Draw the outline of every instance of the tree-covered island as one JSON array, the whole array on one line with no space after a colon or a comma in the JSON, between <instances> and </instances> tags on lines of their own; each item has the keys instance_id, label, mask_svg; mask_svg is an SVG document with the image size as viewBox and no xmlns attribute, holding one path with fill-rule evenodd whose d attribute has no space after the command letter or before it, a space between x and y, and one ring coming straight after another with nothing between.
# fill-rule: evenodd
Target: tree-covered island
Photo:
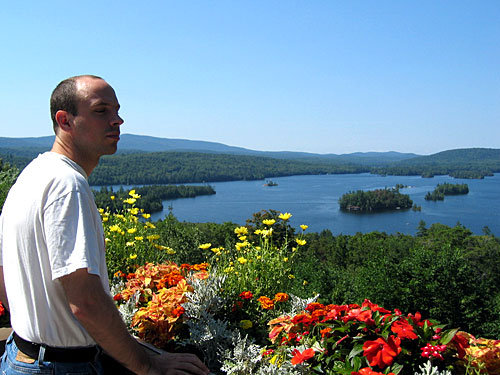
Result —
<instances>
[{"instance_id":1,"label":"tree-covered island","mask_svg":"<svg viewBox=\"0 0 500 375\"><path fill-rule=\"evenodd\" d=\"M469 193L469 189L467 184L456 184L444 183L442 184L438 184L433 192L428 192L425 197L425 200L433 200L431 201L444 200L445 195L464 195Z\"/></svg>"},{"instance_id":2,"label":"tree-covered island","mask_svg":"<svg viewBox=\"0 0 500 375\"><path fill-rule=\"evenodd\" d=\"M378 189L371 191L365 191L359 190L355 192L350 192L345 194L339 199L340 209L349 212L368 212L388 210L407 209L412 207L413 203L408 194L401 194L397 188L386 189Z\"/></svg>"},{"instance_id":3,"label":"tree-covered island","mask_svg":"<svg viewBox=\"0 0 500 375\"><path fill-rule=\"evenodd\" d=\"M149 213L159 212L163 210L162 200L166 200L182 198L191 198L202 195L211 195L216 194L215 190L209 185L198 186L174 185L153 185L133 188L132 190L142 198L133 202L137 208L141 209ZM129 189L125 190L121 188L115 192L111 187L102 187L99 192L94 190L95 199L97 206L105 208L112 213L118 212L124 209L124 200L129 199L136 199L130 193Z\"/></svg>"}]
</instances>

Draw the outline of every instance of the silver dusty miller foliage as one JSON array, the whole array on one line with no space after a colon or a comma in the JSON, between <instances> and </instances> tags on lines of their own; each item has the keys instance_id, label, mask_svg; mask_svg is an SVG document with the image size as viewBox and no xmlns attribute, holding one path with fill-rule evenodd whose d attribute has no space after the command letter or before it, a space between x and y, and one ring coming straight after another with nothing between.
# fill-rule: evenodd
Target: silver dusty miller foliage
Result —
<instances>
[{"instance_id":1,"label":"silver dusty miller foliage","mask_svg":"<svg viewBox=\"0 0 500 375\"><path fill-rule=\"evenodd\" d=\"M221 371L229 375L245 375L249 374L262 375L301 375L306 374L308 370L301 366L293 366L290 361L285 362L278 366L268 361L262 359L263 348L253 342L248 336L242 337L239 331L235 330L232 337L232 348L220 352L220 360L222 363Z\"/></svg>"},{"instance_id":2,"label":"silver dusty miller foliage","mask_svg":"<svg viewBox=\"0 0 500 375\"><path fill-rule=\"evenodd\" d=\"M451 372L447 371L447 370L440 372L437 367L434 367L431 362L432 361L427 361L424 365L419 367L420 368L420 372L415 372L414 375L452 375Z\"/></svg>"},{"instance_id":3,"label":"silver dusty miller foliage","mask_svg":"<svg viewBox=\"0 0 500 375\"><path fill-rule=\"evenodd\" d=\"M227 322L216 318L221 309L226 305L227 301L220 296L225 279L225 276L217 276L214 271L206 280L193 279L189 281L194 288L194 292L186 293L188 301L181 306L185 309L185 314L187 318L186 324L189 326L190 338L179 341L179 345L193 345L203 352L205 362L209 368L214 368L218 366L218 351L226 349L231 345L232 332L228 327Z\"/></svg>"},{"instance_id":4,"label":"silver dusty miller foliage","mask_svg":"<svg viewBox=\"0 0 500 375\"><path fill-rule=\"evenodd\" d=\"M123 303L119 305L118 310L120 314L122 319L131 333L135 333L131 327L132 320L135 314L139 310L138 306L138 302L140 297L140 293L138 290L133 296ZM125 284L122 279L118 281L113 283L111 287L111 294L115 295L121 292L125 288Z\"/></svg>"},{"instance_id":5,"label":"silver dusty miller foliage","mask_svg":"<svg viewBox=\"0 0 500 375\"><path fill-rule=\"evenodd\" d=\"M249 374L264 375L299 375L304 373L301 366L294 366L288 361L278 366L261 359L264 348L256 344L246 336L242 337L239 329L232 329L226 321L216 318L223 315L223 309L231 302L221 296L226 276L218 276L216 272L212 271L207 279L203 280L195 279L189 280L195 291L186 293L188 301L182 305L188 318L186 322L189 328L190 338L179 341L179 345L194 345L203 352L205 362L209 368L218 368L222 363L221 372L233 375L245 375ZM291 306L289 314L296 314L304 310L308 303L316 301L318 296L306 300L295 296L290 296L290 302Z\"/></svg>"}]
</instances>

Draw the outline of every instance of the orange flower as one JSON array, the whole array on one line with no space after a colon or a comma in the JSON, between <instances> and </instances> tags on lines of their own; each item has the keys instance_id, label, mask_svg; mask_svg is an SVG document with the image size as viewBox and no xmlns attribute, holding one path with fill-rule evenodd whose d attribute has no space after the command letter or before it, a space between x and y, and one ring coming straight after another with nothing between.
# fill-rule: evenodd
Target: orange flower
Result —
<instances>
[{"instance_id":1,"label":"orange flower","mask_svg":"<svg viewBox=\"0 0 500 375\"><path fill-rule=\"evenodd\" d=\"M122 278L126 278L126 274L125 274L121 271L120 270L114 273L114 277Z\"/></svg>"},{"instance_id":2,"label":"orange flower","mask_svg":"<svg viewBox=\"0 0 500 375\"><path fill-rule=\"evenodd\" d=\"M262 308L268 310L272 310L274 307L274 301L269 298L265 296L262 296L258 298L258 302L260 303Z\"/></svg>"},{"instance_id":3,"label":"orange flower","mask_svg":"<svg viewBox=\"0 0 500 375\"><path fill-rule=\"evenodd\" d=\"M330 327L325 328L320 330L320 335L321 333L322 338L327 337L331 336L330 335L331 330L332 332L332 328Z\"/></svg>"},{"instance_id":4,"label":"orange flower","mask_svg":"<svg viewBox=\"0 0 500 375\"><path fill-rule=\"evenodd\" d=\"M284 331L285 333L289 333L290 331L296 327L291 321L291 317L287 315L285 315L272 320L267 324L272 327L270 332L269 334L269 338L273 344L275 342L279 334Z\"/></svg>"},{"instance_id":5,"label":"orange flower","mask_svg":"<svg viewBox=\"0 0 500 375\"><path fill-rule=\"evenodd\" d=\"M209 277L209 273L205 270L203 270L199 272L193 274L193 277L200 280L205 280Z\"/></svg>"},{"instance_id":6,"label":"orange flower","mask_svg":"<svg viewBox=\"0 0 500 375\"><path fill-rule=\"evenodd\" d=\"M288 301L289 297L288 294L284 293L277 293L274 298L274 301L277 302L284 302Z\"/></svg>"},{"instance_id":7,"label":"orange flower","mask_svg":"<svg viewBox=\"0 0 500 375\"><path fill-rule=\"evenodd\" d=\"M209 264L207 263L199 263L201 264L197 264L193 265L193 269L197 271L206 271L209 266Z\"/></svg>"},{"instance_id":8,"label":"orange flower","mask_svg":"<svg viewBox=\"0 0 500 375\"><path fill-rule=\"evenodd\" d=\"M323 317L327 315L327 311L322 309L320 309L312 312L311 316L313 320L317 322L321 320Z\"/></svg>"}]
</instances>

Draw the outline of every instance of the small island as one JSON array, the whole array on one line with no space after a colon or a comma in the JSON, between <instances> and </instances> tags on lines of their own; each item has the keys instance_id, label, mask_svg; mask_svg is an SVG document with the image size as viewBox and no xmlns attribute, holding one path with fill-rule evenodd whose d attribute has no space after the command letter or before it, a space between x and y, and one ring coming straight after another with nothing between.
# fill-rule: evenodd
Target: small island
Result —
<instances>
[{"instance_id":1,"label":"small island","mask_svg":"<svg viewBox=\"0 0 500 375\"><path fill-rule=\"evenodd\" d=\"M347 212L368 212L405 209L412 208L413 202L408 195L399 193L399 189L390 188L392 189L385 188L371 191L365 191L359 190L355 192L350 192L345 194L339 199L340 209Z\"/></svg>"},{"instance_id":2,"label":"small island","mask_svg":"<svg viewBox=\"0 0 500 375\"><path fill-rule=\"evenodd\" d=\"M464 195L469 193L469 189L467 184L456 184L444 183L442 184L438 184L433 192L428 192L425 197L425 200L438 201L438 200L442 201L446 195Z\"/></svg>"},{"instance_id":3,"label":"small island","mask_svg":"<svg viewBox=\"0 0 500 375\"><path fill-rule=\"evenodd\" d=\"M277 186L279 185L275 182L271 180L267 180L265 184L264 185L264 186L268 187L272 187Z\"/></svg>"}]
</instances>

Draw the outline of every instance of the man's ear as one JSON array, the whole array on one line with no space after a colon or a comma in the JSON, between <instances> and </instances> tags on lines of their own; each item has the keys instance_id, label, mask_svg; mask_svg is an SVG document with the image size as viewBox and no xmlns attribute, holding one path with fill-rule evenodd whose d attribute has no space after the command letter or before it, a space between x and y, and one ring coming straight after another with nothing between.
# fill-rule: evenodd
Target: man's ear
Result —
<instances>
[{"instance_id":1,"label":"man's ear","mask_svg":"<svg viewBox=\"0 0 500 375\"><path fill-rule=\"evenodd\" d=\"M72 117L71 114L66 111L60 110L56 112L55 117L60 129L64 131L69 131L71 127L71 121Z\"/></svg>"}]
</instances>

